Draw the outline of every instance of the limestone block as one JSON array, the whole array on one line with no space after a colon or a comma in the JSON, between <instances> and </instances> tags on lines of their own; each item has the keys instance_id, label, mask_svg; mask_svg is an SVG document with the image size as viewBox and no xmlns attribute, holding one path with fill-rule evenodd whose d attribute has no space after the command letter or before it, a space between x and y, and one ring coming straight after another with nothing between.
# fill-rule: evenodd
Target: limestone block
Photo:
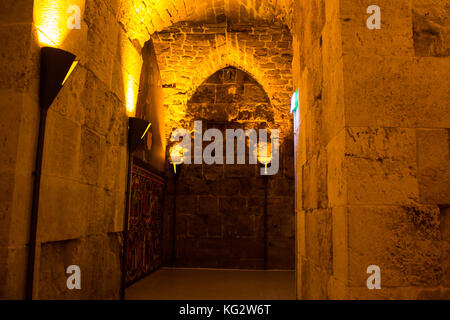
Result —
<instances>
[{"instance_id":1,"label":"limestone block","mask_svg":"<svg viewBox=\"0 0 450 320\"><path fill-rule=\"evenodd\" d=\"M328 283L331 276L327 272L322 270L319 266L315 264L311 261L307 259L303 259L302 264L302 278L301 293L302 299L309 300L328 299Z\"/></svg>"},{"instance_id":2,"label":"limestone block","mask_svg":"<svg viewBox=\"0 0 450 320\"><path fill-rule=\"evenodd\" d=\"M412 10L410 1L405 0L401 0L393 2L388 0L381 0L374 3L366 0L357 2L346 0L340 2L340 9L342 25L342 46L344 55L368 56L372 55L383 56L413 56L412 25ZM381 9L381 29L369 30L365 24L370 15L366 13L367 8L374 4L378 5Z\"/></svg>"},{"instance_id":3,"label":"limestone block","mask_svg":"<svg viewBox=\"0 0 450 320\"><path fill-rule=\"evenodd\" d=\"M255 165L229 164L224 165L224 170L225 174L224 175L225 179L230 178L243 178L254 177L255 175ZM209 168L207 170L210 171ZM206 169L205 172L206 173Z\"/></svg>"},{"instance_id":4,"label":"limestone block","mask_svg":"<svg viewBox=\"0 0 450 320\"><path fill-rule=\"evenodd\" d=\"M97 186L103 186L103 175L107 175L108 173L103 171L104 158L103 154L105 149L105 139L101 137L95 133L87 129L81 130L80 167L80 181L87 184Z\"/></svg>"},{"instance_id":5,"label":"limestone block","mask_svg":"<svg viewBox=\"0 0 450 320\"><path fill-rule=\"evenodd\" d=\"M450 56L449 37L450 34L448 9L445 2L433 2L421 0L415 0L413 3L413 30L415 54L418 56L427 56L446 57Z\"/></svg>"},{"instance_id":6,"label":"limestone block","mask_svg":"<svg viewBox=\"0 0 450 320\"><path fill-rule=\"evenodd\" d=\"M411 91L405 90L409 77L413 60L408 58L389 58L388 60L381 56L357 56L349 55L343 57L344 69L344 76L345 82L344 86L345 98L345 117L346 125L353 126L385 126L389 123L393 116L386 112L387 110L404 108L412 105L417 109L417 99L416 95L411 95ZM379 77L382 73L383 77Z\"/></svg>"},{"instance_id":7,"label":"limestone block","mask_svg":"<svg viewBox=\"0 0 450 320\"><path fill-rule=\"evenodd\" d=\"M25 95L21 93L14 93L6 89L0 91L0 96L2 100L2 108L3 114L0 120L0 131L4 139L2 140L1 147L4 152L0 153L0 162L2 169L13 169L17 160L18 162L18 154L17 150L19 141L19 132Z\"/></svg>"},{"instance_id":8,"label":"limestone block","mask_svg":"<svg viewBox=\"0 0 450 320\"><path fill-rule=\"evenodd\" d=\"M90 185L88 187L89 198L89 202L87 214L87 234L105 233L108 228L108 220L105 216L105 189L101 188Z\"/></svg>"},{"instance_id":9,"label":"limestone block","mask_svg":"<svg viewBox=\"0 0 450 320\"><path fill-rule=\"evenodd\" d=\"M121 151L121 147L115 146L109 144L105 144L104 147L105 152L102 156L103 158L103 185L100 185L108 190L113 190L118 188L119 183L119 179L116 173L120 171Z\"/></svg>"},{"instance_id":10,"label":"limestone block","mask_svg":"<svg viewBox=\"0 0 450 320\"><path fill-rule=\"evenodd\" d=\"M210 102L215 101L215 94L216 86L214 85L205 85L200 87L192 97L191 100L193 103L197 103Z\"/></svg>"},{"instance_id":11,"label":"limestone block","mask_svg":"<svg viewBox=\"0 0 450 320\"><path fill-rule=\"evenodd\" d=\"M2 177L0 184L0 222L0 246L7 246L9 242L9 235L11 216L12 211L13 207L13 197L15 181L15 173L11 170L1 170L0 173Z\"/></svg>"},{"instance_id":12,"label":"limestone block","mask_svg":"<svg viewBox=\"0 0 450 320\"><path fill-rule=\"evenodd\" d=\"M327 172L327 184L329 205L333 207L347 204L347 168L348 166L345 157L345 144L346 134L343 129L338 135L331 140L327 147L327 157L328 161Z\"/></svg>"},{"instance_id":13,"label":"limestone block","mask_svg":"<svg viewBox=\"0 0 450 320\"><path fill-rule=\"evenodd\" d=\"M344 87L343 67L342 60L339 59L337 62L333 63L334 61L327 64L324 61L324 81L321 107L323 116L320 134L322 143L327 144L343 129L345 122Z\"/></svg>"},{"instance_id":14,"label":"limestone block","mask_svg":"<svg viewBox=\"0 0 450 320\"><path fill-rule=\"evenodd\" d=\"M335 287L336 293L343 293L342 287L347 285L348 275L348 220L347 209L344 207L336 207L332 209L332 251L333 275L335 279L334 285ZM345 299L345 296L341 297Z\"/></svg>"},{"instance_id":15,"label":"limestone block","mask_svg":"<svg viewBox=\"0 0 450 320\"><path fill-rule=\"evenodd\" d=\"M255 233L255 224L254 217L247 214L245 215L242 214L238 215L235 214L231 215L226 215L224 218L223 225L224 239L230 239L246 237L254 237Z\"/></svg>"},{"instance_id":16,"label":"limestone block","mask_svg":"<svg viewBox=\"0 0 450 320\"><path fill-rule=\"evenodd\" d=\"M277 215L267 215L268 225L267 232L272 236L277 237L290 238L294 238L294 215L287 213L287 214L283 212ZM262 225L261 223L261 227L263 227Z\"/></svg>"},{"instance_id":17,"label":"limestone block","mask_svg":"<svg viewBox=\"0 0 450 320\"><path fill-rule=\"evenodd\" d=\"M420 197L420 202L428 204L441 204L445 205L450 204L450 171L449 130L444 129L438 130L427 130L417 130L418 177Z\"/></svg>"},{"instance_id":18,"label":"limestone block","mask_svg":"<svg viewBox=\"0 0 450 320\"><path fill-rule=\"evenodd\" d=\"M33 20L33 3L26 0L12 1L14 0L4 0L0 5L0 24L28 23L31 23Z\"/></svg>"},{"instance_id":19,"label":"limestone block","mask_svg":"<svg viewBox=\"0 0 450 320\"><path fill-rule=\"evenodd\" d=\"M450 288L450 241L446 240L447 241L442 241L441 246L442 244L442 275L441 286L446 288Z\"/></svg>"},{"instance_id":20,"label":"limestone block","mask_svg":"<svg viewBox=\"0 0 450 320\"><path fill-rule=\"evenodd\" d=\"M123 111L125 112L125 108L124 104L125 102L126 92L124 84L124 78L121 59L117 58L117 52L116 55L113 60L112 63L112 79L114 79L115 80L111 82L111 85L110 90L117 96L119 101L121 102L123 107Z\"/></svg>"},{"instance_id":21,"label":"limestone block","mask_svg":"<svg viewBox=\"0 0 450 320\"><path fill-rule=\"evenodd\" d=\"M90 29L87 35L87 45L89 53L87 57L86 66L103 82L109 87L112 82L112 69L114 57L114 53L110 52L107 48L106 44L96 31Z\"/></svg>"},{"instance_id":22,"label":"limestone block","mask_svg":"<svg viewBox=\"0 0 450 320\"><path fill-rule=\"evenodd\" d=\"M332 274L333 272L333 250L332 227L333 222L331 212L330 210L314 210L310 212L306 212L305 218L306 228L306 255L311 262L319 266L322 270Z\"/></svg>"},{"instance_id":23,"label":"limestone block","mask_svg":"<svg viewBox=\"0 0 450 320\"><path fill-rule=\"evenodd\" d=\"M8 43L8 46L2 46L0 50L0 56L3 62L0 66L0 89L11 89L19 91L31 91L37 93L38 83L37 81L39 72L39 57L36 43L33 47L32 25L28 23L22 24L0 26L0 37L3 43Z\"/></svg>"},{"instance_id":24,"label":"limestone block","mask_svg":"<svg viewBox=\"0 0 450 320\"><path fill-rule=\"evenodd\" d=\"M408 205L416 203L418 199L417 168L416 161L416 142L415 131L411 129L389 128L347 128L346 133L346 152L347 178L348 202L352 204L403 204Z\"/></svg>"},{"instance_id":25,"label":"limestone block","mask_svg":"<svg viewBox=\"0 0 450 320\"><path fill-rule=\"evenodd\" d=\"M342 56L342 35L341 24L338 19L339 19L339 3L333 2L329 2L325 1L327 20L324 26L322 33L322 49L324 68L328 66L330 68L334 66ZM325 76L327 73L325 71Z\"/></svg>"},{"instance_id":26,"label":"limestone block","mask_svg":"<svg viewBox=\"0 0 450 320\"><path fill-rule=\"evenodd\" d=\"M100 217L104 217L108 232L118 232L123 231L124 227L124 220L125 206L126 196L125 192L121 192L108 190L105 190L104 195L104 206L103 213L94 213Z\"/></svg>"},{"instance_id":27,"label":"limestone block","mask_svg":"<svg viewBox=\"0 0 450 320\"><path fill-rule=\"evenodd\" d=\"M437 59L425 58L417 60L408 59L390 58L389 61L380 57L344 57L345 96L346 110L346 124L351 126L356 125L378 126L429 127L449 127L450 117L447 103L448 91L448 69L449 61L445 59ZM437 83L431 79L442 79L442 82ZM383 73L383 77L378 76Z\"/></svg>"},{"instance_id":28,"label":"limestone block","mask_svg":"<svg viewBox=\"0 0 450 320\"><path fill-rule=\"evenodd\" d=\"M223 218L222 216L216 215L209 215L208 218L208 237L222 237L223 235L222 229L223 221L222 223Z\"/></svg>"},{"instance_id":29,"label":"limestone block","mask_svg":"<svg viewBox=\"0 0 450 320\"><path fill-rule=\"evenodd\" d=\"M197 197L195 196L182 195L182 196L177 195L176 202L176 207L177 213L184 214L196 214L198 211L199 207L199 203Z\"/></svg>"},{"instance_id":30,"label":"limestone block","mask_svg":"<svg viewBox=\"0 0 450 320\"><path fill-rule=\"evenodd\" d=\"M183 214L179 214L177 211L176 220L176 233L177 237L181 236L183 237L187 237L189 236L188 229L188 224L190 219L190 215ZM169 225L172 226L172 224Z\"/></svg>"},{"instance_id":31,"label":"limestone block","mask_svg":"<svg viewBox=\"0 0 450 320\"><path fill-rule=\"evenodd\" d=\"M78 64L76 68L66 82L64 86L58 94L51 106L51 110L76 123L81 125L85 120L85 112L83 100L86 96L84 90L86 83L86 69L82 65Z\"/></svg>"},{"instance_id":32,"label":"limestone block","mask_svg":"<svg viewBox=\"0 0 450 320\"><path fill-rule=\"evenodd\" d=\"M277 178L271 179L269 180L268 193L269 197L276 196L294 195L294 180L285 178L283 177L279 177L281 178Z\"/></svg>"},{"instance_id":33,"label":"limestone block","mask_svg":"<svg viewBox=\"0 0 450 320\"><path fill-rule=\"evenodd\" d=\"M272 269L291 270L294 268L294 264L295 256L294 251L295 243L294 239L289 239L278 237L270 237L269 235L268 242L269 240L268 253L267 251L268 258L267 265L268 269ZM260 239L256 239L258 240L262 245L262 241Z\"/></svg>"},{"instance_id":34,"label":"limestone block","mask_svg":"<svg viewBox=\"0 0 450 320\"><path fill-rule=\"evenodd\" d=\"M442 278L441 249L439 225L439 210L432 206L423 206L421 207L349 207L347 212L348 216L348 274L350 286L364 286L368 277L366 270L369 265L378 265L381 270L381 287L401 287L414 286L431 287L438 286Z\"/></svg>"},{"instance_id":35,"label":"limestone block","mask_svg":"<svg viewBox=\"0 0 450 320\"><path fill-rule=\"evenodd\" d=\"M79 168L80 150L81 138L81 129L80 125L64 117L50 109L48 113L47 119L43 158L43 171L45 174L71 178L74 179L78 179L80 171Z\"/></svg>"},{"instance_id":36,"label":"limestone block","mask_svg":"<svg viewBox=\"0 0 450 320\"><path fill-rule=\"evenodd\" d=\"M208 215L202 215L197 214L193 215L190 215L190 217L188 223L189 236L192 237L199 237L206 236L207 234L208 219Z\"/></svg>"},{"instance_id":37,"label":"limestone block","mask_svg":"<svg viewBox=\"0 0 450 320\"><path fill-rule=\"evenodd\" d=\"M104 249L103 258L104 256L101 272L103 275L102 282L103 288L103 292L102 296L93 298L98 299L119 299L120 290L121 282L121 265L122 239L121 233L112 233L108 234L104 241L105 243L103 249Z\"/></svg>"},{"instance_id":38,"label":"limestone block","mask_svg":"<svg viewBox=\"0 0 450 320\"><path fill-rule=\"evenodd\" d=\"M84 286L85 288L85 293L89 294L89 299L118 299L120 294L121 264L122 239L120 233L112 233L110 234L97 235L89 236L85 241L82 250L82 257L84 264L82 271L82 276L84 272L85 280Z\"/></svg>"},{"instance_id":39,"label":"limestone block","mask_svg":"<svg viewBox=\"0 0 450 320\"><path fill-rule=\"evenodd\" d=\"M216 197L204 196L200 196L198 200L198 211L196 211L200 214L206 214L210 215L219 213L218 212L218 200ZM194 212L195 214L195 209Z\"/></svg>"},{"instance_id":40,"label":"limestone block","mask_svg":"<svg viewBox=\"0 0 450 320\"><path fill-rule=\"evenodd\" d=\"M83 262L83 240L72 240L52 242L43 243L41 246L39 261L38 286L37 298L45 300L52 299L65 299L69 300L88 299L88 291L83 289L89 276L86 266ZM69 290L66 284L68 276L66 273L67 267L71 265L78 265L81 269L81 284L82 290Z\"/></svg>"},{"instance_id":41,"label":"limestone block","mask_svg":"<svg viewBox=\"0 0 450 320\"><path fill-rule=\"evenodd\" d=\"M280 214L293 215L294 213L294 203L293 198L288 197L284 196L286 197L272 197L268 199L267 208L268 215L276 215Z\"/></svg>"},{"instance_id":42,"label":"limestone block","mask_svg":"<svg viewBox=\"0 0 450 320\"><path fill-rule=\"evenodd\" d=\"M297 247L298 261L299 265L301 264L301 260L300 262L301 257L306 257L306 212L303 210L298 210L296 216L296 238L297 244L296 249Z\"/></svg>"},{"instance_id":43,"label":"limestone block","mask_svg":"<svg viewBox=\"0 0 450 320\"><path fill-rule=\"evenodd\" d=\"M12 216L6 216L5 222L9 221L9 229L4 236L9 237L9 246L19 247L20 246L25 246L29 241L30 216L32 204L33 181L31 171L27 172L21 173L16 173L15 177L13 202L11 203L6 202L6 206L10 205ZM9 195L7 191L5 195Z\"/></svg>"},{"instance_id":44,"label":"limestone block","mask_svg":"<svg viewBox=\"0 0 450 320\"><path fill-rule=\"evenodd\" d=\"M24 290L26 281L26 270L28 254L28 249L24 246L17 246L19 247L0 248L0 256L2 263L0 263L0 270L3 270L0 274L0 281L1 285L0 290L0 297L3 299L13 299L18 300L26 298Z\"/></svg>"},{"instance_id":45,"label":"limestone block","mask_svg":"<svg viewBox=\"0 0 450 320\"><path fill-rule=\"evenodd\" d=\"M249 209L254 208L261 208L261 204L263 203L264 199L264 197L262 196L258 196L250 195L247 199L247 205ZM242 207L246 205L244 204L243 204Z\"/></svg>"},{"instance_id":46,"label":"limestone block","mask_svg":"<svg viewBox=\"0 0 450 320\"><path fill-rule=\"evenodd\" d=\"M51 176L42 176L39 211L39 222L38 239L44 242L57 241L76 238L86 234L88 210L89 210L89 190L88 186L66 178L55 177Z\"/></svg>"},{"instance_id":47,"label":"limestone block","mask_svg":"<svg viewBox=\"0 0 450 320\"><path fill-rule=\"evenodd\" d=\"M326 208L328 204L327 170L327 157L326 153L320 152L312 157L303 168L303 187L304 207L305 209L318 208Z\"/></svg>"}]
</instances>

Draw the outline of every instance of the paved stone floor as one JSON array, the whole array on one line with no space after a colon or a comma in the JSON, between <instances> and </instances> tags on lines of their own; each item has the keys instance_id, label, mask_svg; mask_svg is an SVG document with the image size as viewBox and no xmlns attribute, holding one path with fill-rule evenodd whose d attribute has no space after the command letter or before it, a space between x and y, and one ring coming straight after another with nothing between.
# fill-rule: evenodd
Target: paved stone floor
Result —
<instances>
[{"instance_id":1,"label":"paved stone floor","mask_svg":"<svg viewBox=\"0 0 450 320\"><path fill-rule=\"evenodd\" d=\"M128 288L126 291L126 300L254 300L266 300L270 299L281 300L288 300L295 299L295 271L234 270L214 269L193 269L171 268L162 268Z\"/></svg>"}]
</instances>

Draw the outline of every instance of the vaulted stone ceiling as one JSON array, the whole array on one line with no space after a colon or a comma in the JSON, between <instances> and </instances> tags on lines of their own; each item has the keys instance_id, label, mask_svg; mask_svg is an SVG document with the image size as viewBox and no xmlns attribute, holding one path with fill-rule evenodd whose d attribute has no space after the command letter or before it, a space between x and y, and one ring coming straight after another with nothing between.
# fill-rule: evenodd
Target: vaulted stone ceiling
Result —
<instances>
[{"instance_id":1,"label":"vaulted stone ceiling","mask_svg":"<svg viewBox=\"0 0 450 320\"><path fill-rule=\"evenodd\" d=\"M126 30L133 30L137 33L128 35L133 39L144 41L146 37L165 28L182 21L204 22L211 23L220 23L226 20L233 22L241 22L254 20L277 21L292 27L294 4L294 0L124 0L121 5L120 20Z\"/></svg>"}]
</instances>

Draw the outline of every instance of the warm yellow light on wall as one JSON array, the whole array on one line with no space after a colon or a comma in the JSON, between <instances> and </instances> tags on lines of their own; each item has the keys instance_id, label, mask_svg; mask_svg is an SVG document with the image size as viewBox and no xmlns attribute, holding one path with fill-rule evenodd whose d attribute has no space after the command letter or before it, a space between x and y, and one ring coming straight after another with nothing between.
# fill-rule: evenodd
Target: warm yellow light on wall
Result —
<instances>
[{"instance_id":1,"label":"warm yellow light on wall","mask_svg":"<svg viewBox=\"0 0 450 320\"><path fill-rule=\"evenodd\" d=\"M38 31L38 38L41 45L46 46L59 47L67 36L71 30L67 27L67 22L70 17L70 13L68 13L68 8L72 5L66 0L35 0L33 9L34 21L36 27Z\"/></svg>"},{"instance_id":2,"label":"warm yellow light on wall","mask_svg":"<svg viewBox=\"0 0 450 320\"><path fill-rule=\"evenodd\" d=\"M129 117L134 117L136 112L136 106L137 98L138 86L133 77L129 74L127 75L128 79L126 86L126 112Z\"/></svg>"}]
</instances>

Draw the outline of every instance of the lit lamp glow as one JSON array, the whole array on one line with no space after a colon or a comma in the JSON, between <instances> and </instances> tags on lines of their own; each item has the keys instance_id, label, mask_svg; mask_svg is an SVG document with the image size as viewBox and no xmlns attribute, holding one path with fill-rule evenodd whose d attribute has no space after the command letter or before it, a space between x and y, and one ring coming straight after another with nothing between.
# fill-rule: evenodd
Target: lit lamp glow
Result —
<instances>
[{"instance_id":1,"label":"lit lamp glow","mask_svg":"<svg viewBox=\"0 0 450 320\"><path fill-rule=\"evenodd\" d=\"M138 86L133 77L129 74L128 75L128 79L126 97L126 110L127 114L129 117L133 117L135 115Z\"/></svg>"},{"instance_id":2,"label":"lit lamp glow","mask_svg":"<svg viewBox=\"0 0 450 320\"><path fill-rule=\"evenodd\" d=\"M74 0L70 1L66 0L34 0L33 7L33 21L37 30L38 40L41 46L60 47L68 37L70 33L73 29L81 29L81 13L84 8L84 0Z\"/></svg>"},{"instance_id":3,"label":"lit lamp glow","mask_svg":"<svg viewBox=\"0 0 450 320\"><path fill-rule=\"evenodd\" d=\"M267 167L272 161L272 156L269 151L267 143L261 143L259 144L258 157L258 161L265 166L265 173L267 176Z\"/></svg>"},{"instance_id":4,"label":"lit lamp glow","mask_svg":"<svg viewBox=\"0 0 450 320\"><path fill-rule=\"evenodd\" d=\"M170 155L171 159L170 163L173 165L174 173L176 174L177 172L177 168L176 170L177 165L180 165L184 163L184 153L188 151L180 146L181 145L177 145L173 147L172 147L170 151Z\"/></svg>"}]
</instances>

